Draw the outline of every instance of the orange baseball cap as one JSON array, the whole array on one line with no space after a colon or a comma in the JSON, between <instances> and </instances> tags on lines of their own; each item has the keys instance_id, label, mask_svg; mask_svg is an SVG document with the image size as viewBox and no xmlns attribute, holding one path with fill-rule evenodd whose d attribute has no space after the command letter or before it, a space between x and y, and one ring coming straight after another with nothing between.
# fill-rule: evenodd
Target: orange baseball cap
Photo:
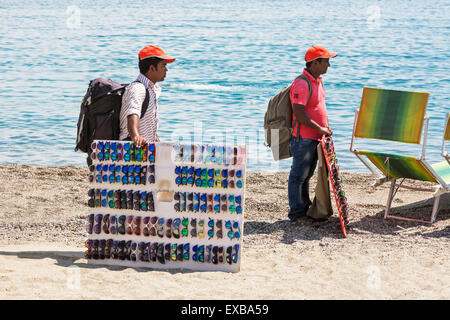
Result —
<instances>
[{"instance_id":1,"label":"orange baseball cap","mask_svg":"<svg viewBox=\"0 0 450 320\"><path fill-rule=\"evenodd\" d=\"M337 53L330 53L328 50L321 46L312 46L306 51L305 58L306 62L308 62L314 60L318 58L333 58L337 56Z\"/></svg>"},{"instance_id":2,"label":"orange baseball cap","mask_svg":"<svg viewBox=\"0 0 450 320\"><path fill-rule=\"evenodd\" d=\"M138 55L139 56L139 60L141 60L152 57L157 57L163 59L168 63L172 63L175 59L166 55L164 51L160 48L156 46L150 45L149 45L140 50L140 51Z\"/></svg>"}]
</instances>

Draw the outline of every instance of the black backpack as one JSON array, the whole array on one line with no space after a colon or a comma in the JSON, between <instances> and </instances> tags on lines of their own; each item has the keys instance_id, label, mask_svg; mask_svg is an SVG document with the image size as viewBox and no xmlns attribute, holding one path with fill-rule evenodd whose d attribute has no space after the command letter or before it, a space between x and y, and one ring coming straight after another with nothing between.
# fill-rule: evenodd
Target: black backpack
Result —
<instances>
[{"instance_id":1,"label":"black backpack","mask_svg":"<svg viewBox=\"0 0 450 320\"><path fill-rule=\"evenodd\" d=\"M80 112L77 127L77 134L75 151L80 151L88 154L87 161L89 166L92 162L90 156L92 151L91 146L93 140L119 140L120 128L120 113L122 102L122 97L126 87L129 84L120 84L109 79L101 78L97 78L90 81L89 86L80 106ZM142 106L141 119L147 110L149 99L149 93L146 89L146 96Z\"/></svg>"}]
</instances>

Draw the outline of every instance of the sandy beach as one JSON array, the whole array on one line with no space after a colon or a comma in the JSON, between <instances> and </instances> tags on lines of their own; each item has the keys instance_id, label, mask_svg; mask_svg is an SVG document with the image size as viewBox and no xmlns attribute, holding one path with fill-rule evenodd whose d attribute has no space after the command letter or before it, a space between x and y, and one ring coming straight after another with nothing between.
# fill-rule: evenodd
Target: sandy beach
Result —
<instances>
[{"instance_id":1,"label":"sandy beach","mask_svg":"<svg viewBox=\"0 0 450 320\"><path fill-rule=\"evenodd\" d=\"M371 188L373 177L368 174L342 173L349 206L350 229L348 238L342 238L337 212L327 221L318 223L304 218L298 225L288 222L287 172L271 173L247 173L245 219L241 271L237 273L215 272L201 272L91 265L84 259L85 223L89 211L87 206L88 172L87 167L44 167L21 165L1 165L0 171L0 298L5 299L251 299L450 299L450 198L446 197L441 200L441 207L434 225L383 219L389 184ZM432 193L400 189L393 203L393 214L428 219L432 208ZM316 182L314 175L311 185L311 196ZM427 186L431 184L414 182L416 186Z\"/></svg>"}]
</instances>

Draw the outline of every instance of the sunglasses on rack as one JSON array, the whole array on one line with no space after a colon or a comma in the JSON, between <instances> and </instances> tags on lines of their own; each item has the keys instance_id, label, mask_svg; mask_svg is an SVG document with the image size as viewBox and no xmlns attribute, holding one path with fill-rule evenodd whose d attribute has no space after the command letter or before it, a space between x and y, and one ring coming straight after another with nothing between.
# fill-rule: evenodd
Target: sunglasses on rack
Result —
<instances>
[{"instance_id":1,"label":"sunglasses on rack","mask_svg":"<svg viewBox=\"0 0 450 320\"><path fill-rule=\"evenodd\" d=\"M135 216L128 216L126 222L127 220L126 227L126 234L131 235L140 235L140 231L141 217L139 216L133 217Z\"/></svg>"},{"instance_id":2,"label":"sunglasses on rack","mask_svg":"<svg viewBox=\"0 0 450 320\"><path fill-rule=\"evenodd\" d=\"M223 247L214 246L212 249L213 254L211 260L213 264L223 263Z\"/></svg>"},{"instance_id":3,"label":"sunglasses on rack","mask_svg":"<svg viewBox=\"0 0 450 320\"><path fill-rule=\"evenodd\" d=\"M189 219L187 218L183 218L182 222L181 223L183 227L182 228L181 233L183 237L187 237L189 234L189 228L188 230L189 223Z\"/></svg>"},{"instance_id":4,"label":"sunglasses on rack","mask_svg":"<svg viewBox=\"0 0 450 320\"><path fill-rule=\"evenodd\" d=\"M143 225L142 232L144 236L156 236L157 232L157 227L158 217L154 216L152 217L144 217L142 220Z\"/></svg>"},{"instance_id":5,"label":"sunglasses on rack","mask_svg":"<svg viewBox=\"0 0 450 320\"><path fill-rule=\"evenodd\" d=\"M159 243L157 246L157 250L156 255L157 261L161 263L161 264L165 264L164 249L164 243Z\"/></svg>"},{"instance_id":6,"label":"sunglasses on rack","mask_svg":"<svg viewBox=\"0 0 450 320\"><path fill-rule=\"evenodd\" d=\"M114 209L128 209L140 211L155 211L153 193L149 191L142 191L122 190L90 189L88 193L90 197L88 201L88 207L102 207Z\"/></svg>"},{"instance_id":7,"label":"sunglasses on rack","mask_svg":"<svg viewBox=\"0 0 450 320\"><path fill-rule=\"evenodd\" d=\"M159 253L160 244L156 242L153 242L149 247L149 258L151 262L156 262L157 260L160 261L161 257L161 253ZM161 262L164 263L164 262L165 261Z\"/></svg>"},{"instance_id":8,"label":"sunglasses on rack","mask_svg":"<svg viewBox=\"0 0 450 320\"><path fill-rule=\"evenodd\" d=\"M179 218L177 218L173 220L172 228L171 232L173 236L175 239L179 239L180 237L180 233L179 226L180 228L181 219Z\"/></svg>"},{"instance_id":9,"label":"sunglasses on rack","mask_svg":"<svg viewBox=\"0 0 450 320\"><path fill-rule=\"evenodd\" d=\"M190 226L191 224L191 233L190 233L192 237L197 237L197 219L193 218L195 219L191 219Z\"/></svg>"},{"instance_id":10,"label":"sunglasses on rack","mask_svg":"<svg viewBox=\"0 0 450 320\"><path fill-rule=\"evenodd\" d=\"M147 250L148 250L147 247L150 244L142 241L138 243L137 244L137 261L149 262L149 256Z\"/></svg>"},{"instance_id":11,"label":"sunglasses on rack","mask_svg":"<svg viewBox=\"0 0 450 320\"><path fill-rule=\"evenodd\" d=\"M204 245L194 245L192 248L193 253L192 258L193 261L204 262Z\"/></svg>"},{"instance_id":12,"label":"sunglasses on rack","mask_svg":"<svg viewBox=\"0 0 450 320\"><path fill-rule=\"evenodd\" d=\"M201 244L193 244L191 248L191 243L164 243L127 240L99 239L89 239L84 243L87 250L83 253L86 259L111 259L136 262L136 261L149 262L157 262L164 264L170 261L175 262L189 261L192 257L192 261L200 263L205 263L221 264L226 263L231 264L238 263L240 246L237 244L227 247Z\"/></svg>"}]
</instances>

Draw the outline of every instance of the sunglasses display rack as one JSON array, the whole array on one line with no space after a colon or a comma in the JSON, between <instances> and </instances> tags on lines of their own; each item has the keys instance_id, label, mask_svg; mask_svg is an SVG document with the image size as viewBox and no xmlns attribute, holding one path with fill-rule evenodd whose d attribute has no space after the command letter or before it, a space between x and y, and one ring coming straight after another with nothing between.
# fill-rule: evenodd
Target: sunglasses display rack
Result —
<instances>
[{"instance_id":1,"label":"sunglasses display rack","mask_svg":"<svg viewBox=\"0 0 450 320\"><path fill-rule=\"evenodd\" d=\"M240 146L201 144L192 145L160 142L148 144L139 149L130 141L96 141L92 145L92 163L89 176L88 205L90 209L86 225L87 235L85 257L91 264L114 265L160 269L180 269L239 272L242 253L243 218L245 198L246 147Z\"/></svg>"},{"instance_id":2,"label":"sunglasses display rack","mask_svg":"<svg viewBox=\"0 0 450 320\"><path fill-rule=\"evenodd\" d=\"M334 147L334 143L331 137L326 137L324 136L321 140L321 145L329 175L330 180L337 206L343 236L347 238L347 232L346 228L349 222L348 219L348 205L344 190L343 189L343 181L339 173L339 168Z\"/></svg>"}]
</instances>

